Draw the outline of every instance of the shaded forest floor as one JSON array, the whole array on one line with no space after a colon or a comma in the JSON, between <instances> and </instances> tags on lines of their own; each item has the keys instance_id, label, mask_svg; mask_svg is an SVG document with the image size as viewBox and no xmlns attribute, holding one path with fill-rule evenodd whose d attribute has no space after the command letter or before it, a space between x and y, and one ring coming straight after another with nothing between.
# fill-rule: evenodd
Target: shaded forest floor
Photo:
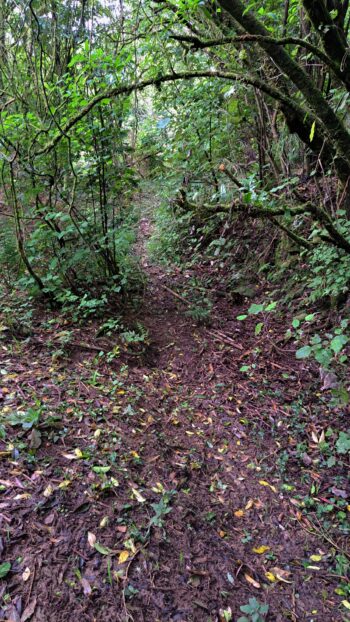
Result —
<instances>
[{"instance_id":1,"label":"shaded forest floor","mask_svg":"<svg viewBox=\"0 0 350 622\"><path fill-rule=\"evenodd\" d=\"M319 381L312 369L296 360L291 346L279 344L284 322L276 316L261 336L254 337L254 320L236 321L243 308L218 297L214 305L211 326L200 326L189 316L187 306L169 290L183 289L188 274L176 269L166 272L151 263L142 250L149 233L149 221L141 220L139 246L148 280L141 308L129 313L149 331L148 343L109 360L97 352L113 350L117 340L113 336L98 336L98 323L77 327L53 313L37 319L34 338L2 341L0 348L2 413L27 412L30 405L34 424L12 425L1 445L0 484L1 562L11 562L11 568L0 582L0 619L15 622L115 621L156 622L215 622L240 618L240 607L253 598L269 605L268 621L345 621L342 587L346 582L346 538L341 536L342 522L349 513L345 458L329 468L324 468L320 435L338 424L344 427L345 409L328 409L327 398L319 394ZM52 350L63 329L73 331L64 356L53 357ZM242 365L250 366L250 372L241 372Z\"/></svg>"}]
</instances>

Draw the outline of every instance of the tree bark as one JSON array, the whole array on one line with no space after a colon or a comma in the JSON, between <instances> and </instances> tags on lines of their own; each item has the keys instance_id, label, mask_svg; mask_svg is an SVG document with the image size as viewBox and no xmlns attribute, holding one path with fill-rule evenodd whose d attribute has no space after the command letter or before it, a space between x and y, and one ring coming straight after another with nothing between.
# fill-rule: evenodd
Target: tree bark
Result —
<instances>
[{"instance_id":1,"label":"tree bark","mask_svg":"<svg viewBox=\"0 0 350 622\"><path fill-rule=\"evenodd\" d=\"M345 165L350 168L350 135L341 121L302 67L295 62L288 52L275 43L264 40L258 40L258 44L302 93L311 110L313 111L328 133L329 137L336 149L335 165L339 174L343 175ZM268 37L269 33L263 25L255 17L251 12L245 12L245 7L240 0L219 0L219 4L250 34Z\"/></svg>"}]
</instances>

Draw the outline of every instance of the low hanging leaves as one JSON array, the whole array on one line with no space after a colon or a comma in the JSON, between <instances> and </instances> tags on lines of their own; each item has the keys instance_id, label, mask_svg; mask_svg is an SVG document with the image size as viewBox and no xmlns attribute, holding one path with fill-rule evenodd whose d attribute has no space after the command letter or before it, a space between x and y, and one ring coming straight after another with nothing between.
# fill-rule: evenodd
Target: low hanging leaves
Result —
<instances>
[{"instance_id":1,"label":"low hanging leaves","mask_svg":"<svg viewBox=\"0 0 350 622\"><path fill-rule=\"evenodd\" d=\"M310 142L314 141L313 140L315 135L316 123L316 119L312 124L310 131L310 136L309 134Z\"/></svg>"}]
</instances>

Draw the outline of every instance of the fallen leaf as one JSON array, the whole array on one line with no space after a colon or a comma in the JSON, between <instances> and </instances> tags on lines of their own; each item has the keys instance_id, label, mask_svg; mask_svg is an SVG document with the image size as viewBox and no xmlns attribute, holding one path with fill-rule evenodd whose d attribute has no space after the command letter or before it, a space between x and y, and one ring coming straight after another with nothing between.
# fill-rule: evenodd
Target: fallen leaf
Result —
<instances>
[{"instance_id":1,"label":"fallen leaf","mask_svg":"<svg viewBox=\"0 0 350 622\"><path fill-rule=\"evenodd\" d=\"M122 564L126 562L129 557L129 551L125 550L124 550L119 554L118 563L121 564Z\"/></svg>"},{"instance_id":2,"label":"fallen leaf","mask_svg":"<svg viewBox=\"0 0 350 622\"><path fill-rule=\"evenodd\" d=\"M270 569L272 570L271 571L279 581L286 583L291 583L291 581L288 581L287 578L288 577L291 575L291 572L286 570L284 570L278 567L274 567Z\"/></svg>"},{"instance_id":3,"label":"fallen leaf","mask_svg":"<svg viewBox=\"0 0 350 622\"><path fill-rule=\"evenodd\" d=\"M41 432L33 427L29 437L30 439L30 448L33 449L38 449L41 445L42 442L41 437Z\"/></svg>"},{"instance_id":4,"label":"fallen leaf","mask_svg":"<svg viewBox=\"0 0 350 622\"><path fill-rule=\"evenodd\" d=\"M234 515L239 518L243 517L244 515L244 511L242 510L238 510L234 512Z\"/></svg>"},{"instance_id":5,"label":"fallen leaf","mask_svg":"<svg viewBox=\"0 0 350 622\"><path fill-rule=\"evenodd\" d=\"M249 575L246 573L245 572L244 576L248 583L249 583L255 587L255 588L260 589L261 587L262 586Z\"/></svg>"},{"instance_id":6,"label":"fallen leaf","mask_svg":"<svg viewBox=\"0 0 350 622\"><path fill-rule=\"evenodd\" d=\"M43 493L43 496L47 498L51 496L52 495L54 490L53 489L52 485L48 485L45 489Z\"/></svg>"},{"instance_id":7,"label":"fallen leaf","mask_svg":"<svg viewBox=\"0 0 350 622\"><path fill-rule=\"evenodd\" d=\"M11 563L9 562L5 562L0 565L0 579L4 578L7 575L11 568Z\"/></svg>"},{"instance_id":8,"label":"fallen leaf","mask_svg":"<svg viewBox=\"0 0 350 622\"><path fill-rule=\"evenodd\" d=\"M83 591L84 595L89 596L91 595L92 591L91 585L90 584L87 579L83 577L82 579L81 577L81 584L83 588Z\"/></svg>"},{"instance_id":9,"label":"fallen leaf","mask_svg":"<svg viewBox=\"0 0 350 622\"><path fill-rule=\"evenodd\" d=\"M335 488L337 487L333 487L332 486L331 491L335 496L340 497L346 499L348 496L348 494L346 490Z\"/></svg>"},{"instance_id":10,"label":"fallen leaf","mask_svg":"<svg viewBox=\"0 0 350 622\"><path fill-rule=\"evenodd\" d=\"M25 583L29 578L31 574L31 571L29 567L26 567L23 573L22 574L22 578Z\"/></svg>"},{"instance_id":11,"label":"fallen leaf","mask_svg":"<svg viewBox=\"0 0 350 622\"><path fill-rule=\"evenodd\" d=\"M13 604L7 609L6 616L6 622L20 622L20 615L18 610L15 604Z\"/></svg>"},{"instance_id":12,"label":"fallen leaf","mask_svg":"<svg viewBox=\"0 0 350 622\"><path fill-rule=\"evenodd\" d=\"M100 528L104 528L108 525L109 521L109 517L108 516L104 516L101 520L99 524Z\"/></svg>"},{"instance_id":13,"label":"fallen leaf","mask_svg":"<svg viewBox=\"0 0 350 622\"><path fill-rule=\"evenodd\" d=\"M108 548L103 546L101 543L97 542L95 542L94 548L100 553L104 555L109 555L113 553L113 551L112 550Z\"/></svg>"},{"instance_id":14,"label":"fallen leaf","mask_svg":"<svg viewBox=\"0 0 350 622\"><path fill-rule=\"evenodd\" d=\"M37 600L35 597L28 605L25 609L23 613L21 618L21 622L25 622L31 618L36 608Z\"/></svg>"},{"instance_id":15,"label":"fallen leaf","mask_svg":"<svg viewBox=\"0 0 350 622\"><path fill-rule=\"evenodd\" d=\"M350 602L346 600L344 600L343 599L342 604L346 609L350 610Z\"/></svg>"},{"instance_id":16,"label":"fallen leaf","mask_svg":"<svg viewBox=\"0 0 350 622\"><path fill-rule=\"evenodd\" d=\"M259 484L266 487L270 488L274 493L277 493L277 491L275 487L268 482L264 480L259 480Z\"/></svg>"},{"instance_id":17,"label":"fallen leaf","mask_svg":"<svg viewBox=\"0 0 350 622\"><path fill-rule=\"evenodd\" d=\"M72 482L69 480L63 480L58 486L59 489L64 489L68 488L71 484Z\"/></svg>"},{"instance_id":18,"label":"fallen leaf","mask_svg":"<svg viewBox=\"0 0 350 622\"><path fill-rule=\"evenodd\" d=\"M270 572L265 572L265 575L267 579L271 582L276 582L276 578L274 574Z\"/></svg>"},{"instance_id":19,"label":"fallen leaf","mask_svg":"<svg viewBox=\"0 0 350 622\"><path fill-rule=\"evenodd\" d=\"M89 545L93 548L95 547L96 539L96 535L91 532L88 532L88 541Z\"/></svg>"},{"instance_id":20,"label":"fallen leaf","mask_svg":"<svg viewBox=\"0 0 350 622\"><path fill-rule=\"evenodd\" d=\"M262 545L263 546L253 548L252 551L258 554L262 554L269 550L270 550L270 546Z\"/></svg>"},{"instance_id":21,"label":"fallen leaf","mask_svg":"<svg viewBox=\"0 0 350 622\"><path fill-rule=\"evenodd\" d=\"M132 492L138 502L142 503L146 502L146 500L137 489L133 488L132 487Z\"/></svg>"},{"instance_id":22,"label":"fallen leaf","mask_svg":"<svg viewBox=\"0 0 350 622\"><path fill-rule=\"evenodd\" d=\"M318 555L314 554L316 555L311 555L310 558L311 561L318 562L322 560L322 555Z\"/></svg>"},{"instance_id":23,"label":"fallen leaf","mask_svg":"<svg viewBox=\"0 0 350 622\"><path fill-rule=\"evenodd\" d=\"M79 459L83 458L83 454L81 450L78 448L75 449L75 454L78 459Z\"/></svg>"}]
</instances>

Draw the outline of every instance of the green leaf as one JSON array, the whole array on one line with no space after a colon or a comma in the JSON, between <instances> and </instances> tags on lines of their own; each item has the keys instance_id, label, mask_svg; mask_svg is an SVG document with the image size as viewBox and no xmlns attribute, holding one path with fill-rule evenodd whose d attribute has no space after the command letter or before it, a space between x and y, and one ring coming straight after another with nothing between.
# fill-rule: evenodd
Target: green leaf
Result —
<instances>
[{"instance_id":1,"label":"green leaf","mask_svg":"<svg viewBox=\"0 0 350 622\"><path fill-rule=\"evenodd\" d=\"M308 346L304 346L296 351L296 358L299 359L303 359L309 357L311 353L311 347L307 345Z\"/></svg>"},{"instance_id":2,"label":"green leaf","mask_svg":"<svg viewBox=\"0 0 350 622\"><path fill-rule=\"evenodd\" d=\"M103 474L108 472L111 468L110 466L95 466L91 468L95 473L99 474Z\"/></svg>"},{"instance_id":3,"label":"green leaf","mask_svg":"<svg viewBox=\"0 0 350 622\"><path fill-rule=\"evenodd\" d=\"M7 575L11 568L11 563L9 562L5 562L0 565L0 579L5 577Z\"/></svg>"},{"instance_id":4,"label":"green leaf","mask_svg":"<svg viewBox=\"0 0 350 622\"><path fill-rule=\"evenodd\" d=\"M292 325L295 330L296 329L300 326L300 320L296 318L294 320L293 318Z\"/></svg>"},{"instance_id":5,"label":"green leaf","mask_svg":"<svg viewBox=\"0 0 350 622\"><path fill-rule=\"evenodd\" d=\"M103 555L109 555L113 553L114 552L110 549L104 546L98 542L97 541L94 545L94 547L97 551Z\"/></svg>"},{"instance_id":6,"label":"green leaf","mask_svg":"<svg viewBox=\"0 0 350 622\"><path fill-rule=\"evenodd\" d=\"M344 432L339 432L339 437L336 443L336 448L338 453L341 454L347 454L350 450L350 436L348 433Z\"/></svg>"},{"instance_id":7,"label":"green leaf","mask_svg":"<svg viewBox=\"0 0 350 622\"><path fill-rule=\"evenodd\" d=\"M336 460L335 456L330 456L327 461L327 467L331 468L331 467L335 466L336 462Z\"/></svg>"},{"instance_id":8,"label":"green leaf","mask_svg":"<svg viewBox=\"0 0 350 622\"><path fill-rule=\"evenodd\" d=\"M316 315L315 313L311 313L313 314L309 314L305 316L304 320L308 322L310 322L314 320Z\"/></svg>"},{"instance_id":9,"label":"green leaf","mask_svg":"<svg viewBox=\"0 0 350 622\"><path fill-rule=\"evenodd\" d=\"M245 315L240 315L239 317L238 315L236 319L240 321L246 320L245 319L249 316Z\"/></svg>"},{"instance_id":10,"label":"green leaf","mask_svg":"<svg viewBox=\"0 0 350 622\"><path fill-rule=\"evenodd\" d=\"M314 356L317 362L322 366L326 368L329 366L332 360L333 356L331 351L327 349L322 348L318 348L314 353Z\"/></svg>"},{"instance_id":11,"label":"green leaf","mask_svg":"<svg viewBox=\"0 0 350 622\"><path fill-rule=\"evenodd\" d=\"M316 126L316 120L315 120L312 125L311 127L310 134L310 142L312 142L314 138Z\"/></svg>"},{"instance_id":12,"label":"green leaf","mask_svg":"<svg viewBox=\"0 0 350 622\"><path fill-rule=\"evenodd\" d=\"M248 314L257 314L264 310L264 305L262 304L254 304L254 303L249 307L248 312Z\"/></svg>"},{"instance_id":13,"label":"green leaf","mask_svg":"<svg viewBox=\"0 0 350 622\"><path fill-rule=\"evenodd\" d=\"M263 322L259 322L255 327L255 336L258 336L261 332L263 328L264 325Z\"/></svg>"},{"instance_id":14,"label":"green leaf","mask_svg":"<svg viewBox=\"0 0 350 622\"><path fill-rule=\"evenodd\" d=\"M349 339L346 335L341 334L336 336L332 339L330 345L331 348L337 355L347 343Z\"/></svg>"}]
</instances>

